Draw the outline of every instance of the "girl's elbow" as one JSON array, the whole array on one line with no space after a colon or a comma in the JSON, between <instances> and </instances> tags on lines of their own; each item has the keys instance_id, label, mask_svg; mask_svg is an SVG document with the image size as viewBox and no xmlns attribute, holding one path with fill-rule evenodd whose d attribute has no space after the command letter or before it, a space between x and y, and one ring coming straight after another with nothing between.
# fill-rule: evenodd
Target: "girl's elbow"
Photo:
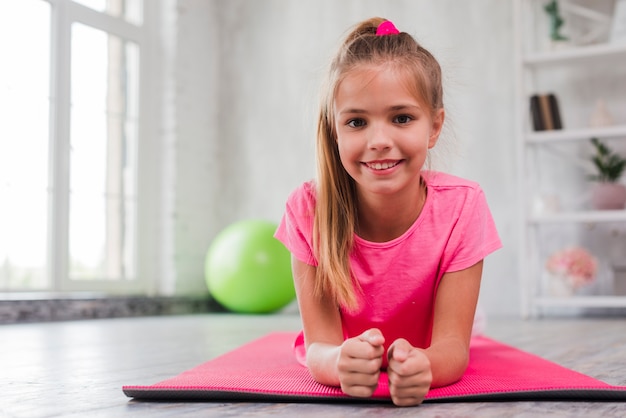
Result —
<instances>
[{"instance_id":1,"label":"girl's elbow","mask_svg":"<svg viewBox=\"0 0 626 418\"><path fill-rule=\"evenodd\" d=\"M339 379L332 374L325 370L309 365L307 361L307 367L310 375L317 383L328 386L339 387L340 385Z\"/></svg>"},{"instance_id":2,"label":"girl's elbow","mask_svg":"<svg viewBox=\"0 0 626 418\"><path fill-rule=\"evenodd\" d=\"M340 387L340 383L337 372L332 366L333 362L328 358L332 351L330 352L323 350L318 350L319 347L310 347L307 353L306 362L306 366L312 378L317 382L324 385Z\"/></svg>"},{"instance_id":3,"label":"girl's elbow","mask_svg":"<svg viewBox=\"0 0 626 418\"><path fill-rule=\"evenodd\" d=\"M457 355L457 359L453 363L452 368L451 366L450 380L449 384L454 383L458 381L462 378L466 371L469 364L470 354L468 349L462 349Z\"/></svg>"},{"instance_id":4,"label":"girl's elbow","mask_svg":"<svg viewBox=\"0 0 626 418\"><path fill-rule=\"evenodd\" d=\"M458 382L462 378L466 371L469 364L469 351L463 351L465 352L458 353L452 361L446 361L442 366L438 373L433 369L433 379L431 387L439 387L446 386Z\"/></svg>"}]
</instances>

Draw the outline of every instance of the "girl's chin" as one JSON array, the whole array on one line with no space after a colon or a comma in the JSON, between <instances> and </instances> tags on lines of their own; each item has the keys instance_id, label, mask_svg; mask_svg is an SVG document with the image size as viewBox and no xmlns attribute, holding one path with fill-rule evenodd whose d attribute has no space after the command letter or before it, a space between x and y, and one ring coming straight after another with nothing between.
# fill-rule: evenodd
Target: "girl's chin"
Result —
<instances>
[{"instance_id":1,"label":"girl's chin","mask_svg":"<svg viewBox=\"0 0 626 418\"><path fill-rule=\"evenodd\" d=\"M412 187L414 181L399 181L396 179L387 181L383 180L357 181L358 187L361 191L369 194L382 195L391 195L405 192L419 188L419 176L418 181L414 183L416 187Z\"/></svg>"}]
</instances>

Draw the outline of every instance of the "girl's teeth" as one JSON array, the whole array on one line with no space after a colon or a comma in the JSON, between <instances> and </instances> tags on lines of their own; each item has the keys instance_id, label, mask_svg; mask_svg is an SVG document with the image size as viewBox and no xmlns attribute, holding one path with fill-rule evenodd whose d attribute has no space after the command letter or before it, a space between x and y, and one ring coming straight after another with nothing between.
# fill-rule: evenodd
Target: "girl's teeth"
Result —
<instances>
[{"instance_id":1,"label":"girl's teeth","mask_svg":"<svg viewBox=\"0 0 626 418\"><path fill-rule=\"evenodd\" d=\"M391 163L385 162L383 163L375 163L370 165L370 167L376 170L388 169L396 165L398 163Z\"/></svg>"}]
</instances>

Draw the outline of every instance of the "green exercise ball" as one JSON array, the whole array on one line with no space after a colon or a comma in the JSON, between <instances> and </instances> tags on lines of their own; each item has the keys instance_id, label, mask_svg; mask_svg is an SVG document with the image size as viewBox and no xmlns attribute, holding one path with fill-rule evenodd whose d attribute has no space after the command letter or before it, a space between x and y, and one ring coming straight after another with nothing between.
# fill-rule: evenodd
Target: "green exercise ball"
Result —
<instances>
[{"instance_id":1,"label":"green exercise ball","mask_svg":"<svg viewBox=\"0 0 626 418\"><path fill-rule=\"evenodd\" d=\"M275 311L289 304L296 297L291 271L290 252L273 236L277 227L276 223L260 220L243 220L229 225L216 236L208 250L205 262L205 277L209 292L214 299L228 310L240 313L267 313Z\"/></svg>"}]
</instances>

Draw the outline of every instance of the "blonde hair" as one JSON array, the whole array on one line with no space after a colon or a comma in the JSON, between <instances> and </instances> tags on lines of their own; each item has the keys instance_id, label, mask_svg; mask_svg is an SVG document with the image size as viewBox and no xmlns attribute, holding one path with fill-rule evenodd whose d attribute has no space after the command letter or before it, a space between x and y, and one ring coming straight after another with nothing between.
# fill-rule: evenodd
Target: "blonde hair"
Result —
<instances>
[{"instance_id":1,"label":"blonde hair","mask_svg":"<svg viewBox=\"0 0 626 418\"><path fill-rule=\"evenodd\" d=\"M336 304L354 310L358 305L357 291L359 287L350 269L349 258L354 249L354 235L358 217L356 186L354 181L345 170L341 162L338 150L334 116L334 99L339 85L349 72L362 65L378 66L391 65L406 72L410 90L425 108L430 109L433 114L443 107L443 93L440 66L434 57L417 43L415 39L405 32L390 35L376 36L376 30L385 19L376 17L361 22L348 34L331 63L322 96L317 128L317 200L313 236L317 261L315 293L319 298L331 298Z\"/></svg>"}]
</instances>

